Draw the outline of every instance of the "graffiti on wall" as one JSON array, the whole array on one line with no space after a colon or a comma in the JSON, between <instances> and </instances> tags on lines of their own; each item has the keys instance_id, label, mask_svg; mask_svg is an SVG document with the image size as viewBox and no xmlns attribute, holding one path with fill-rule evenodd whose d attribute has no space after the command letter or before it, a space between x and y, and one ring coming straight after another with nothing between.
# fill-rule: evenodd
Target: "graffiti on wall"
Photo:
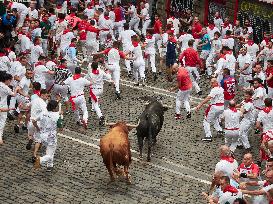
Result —
<instances>
[{"instance_id":1,"label":"graffiti on wall","mask_svg":"<svg viewBox=\"0 0 273 204\"><path fill-rule=\"evenodd\" d=\"M226 7L222 4L221 4L214 2L210 2L209 7L208 21L211 22L213 22L214 16L216 12L220 12L220 16L224 19L227 16L226 11Z\"/></svg>"},{"instance_id":2,"label":"graffiti on wall","mask_svg":"<svg viewBox=\"0 0 273 204\"><path fill-rule=\"evenodd\" d=\"M270 6L267 7L262 4L257 4L250 1L242 1L240 5L239 11L238 14L238 20L240 20L242 26L246 19L248 19L249 20L253 28L253 35L254 41L259 43L263 40L263 36L264 32L272 32L273 16L273 11Z\"/></svg>"},{"instance_id":3,"label":"graffiti on wall","mask_svg":"<svg viewBox=\"0 0 273 204\"><path fill-rule=\"evenodd\" d=\"M171 0L171 4L170 11L175 13L177 16L181 17L182 14L188 9L193 10L193 0Z\"/></svg>"}]
</instances>

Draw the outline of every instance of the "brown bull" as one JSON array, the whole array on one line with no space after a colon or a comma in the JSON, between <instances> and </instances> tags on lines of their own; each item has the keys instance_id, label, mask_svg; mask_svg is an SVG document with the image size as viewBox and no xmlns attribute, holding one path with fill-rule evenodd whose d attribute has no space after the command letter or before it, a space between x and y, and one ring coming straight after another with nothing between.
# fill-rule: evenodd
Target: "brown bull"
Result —
<instances>
[{"instance_id":1,"label":"brown bull","mask_svg":"<svg viewBox=\"0 0 273 204\"><path fill-rule=\"evenodd\" d=\"M123 122L120 122L116 123L106 123L104 124L110 126L111 130L103 137L100 140L100 150L103 160L104 163L110 175L111 181L115 181L114 173L118 175L122 172L122 171L118 169L117 165L121 165L124 166L124 172L126 179L130 184L131 182L129 176L129 166L132 160L131 158L130 143L128 138L128 134L130 130L137 127L137 125L133 125L127 124Z\"/></svg>"}]
</instances>

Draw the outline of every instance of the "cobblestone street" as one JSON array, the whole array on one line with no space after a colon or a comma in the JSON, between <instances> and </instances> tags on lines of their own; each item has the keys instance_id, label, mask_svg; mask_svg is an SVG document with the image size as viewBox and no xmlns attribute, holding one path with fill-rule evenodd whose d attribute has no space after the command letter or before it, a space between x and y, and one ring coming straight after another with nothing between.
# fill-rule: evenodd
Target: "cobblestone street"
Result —
<instances>
[{"instance_id":1,"label":"cobblestone street","mask_svg":"<svg viewBox=\"0 0 273 204\"><path fill-rule=\"evenodd\" d=\"M6 127L4 136L5 144L0 148L1 157L0 161L1 165L0 203L131 203L200 203L201 192L209 190L210 176L218 160L218 146L224 142L222 137L215 137L213 143L203 143L201 139L203 132L202 124L203 116L203 111L193 115L192 119L183 118L179 121L174 120L174 109L169 109L165 114L165 119L162 131L158 134L158 140L153 155L151 164L146 162L145 153L142 162L138 158L137 140L134 129L129 135L133 157L133 161L129 171L132 178L132 184L128 185L121 178L114 183L109 183L110 179L99 152L99 138L108 131L108 127L99 127L95 113L91 112L90 104L88 104L89 114L89 126L87 131L76 125L72 115L65 115L65 128L58 136L58 147L56 153L54 170L49 173L43 168L37 171L33 169L33 165L29 160L32 152L25 149L27 138L27 133L14 134L13 129L13 122L9 121ZM122 100L114 100L114 89L105 83L105 91L101 103L102 111L109 122L124 121L134 123L143 110L145 101L140 101L139 97L146 96L162 96L164 104L175 106L175 94L166 91L171 85L163 81L162 77L156 83L152 82L145 87L135 87L124 74L121 87L122 95ZM192 107L201 100L194 93L191 101ZM237 149L236 153L241 156L243 151ZM256 143L255 138L251 136L252 144ZM203 82L202 87L207 87ZM42 155L45 150L42 148Z\"/></svg>"}]
</instances>

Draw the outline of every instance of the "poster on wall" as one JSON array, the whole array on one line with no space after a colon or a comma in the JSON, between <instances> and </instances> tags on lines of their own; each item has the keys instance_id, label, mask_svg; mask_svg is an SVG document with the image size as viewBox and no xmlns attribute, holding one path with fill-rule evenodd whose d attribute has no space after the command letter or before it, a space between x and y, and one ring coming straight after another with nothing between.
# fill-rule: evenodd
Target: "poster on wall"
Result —
<instances>
[{"instance_id":1,"label":"poster on wall","mask_svg":"<svg viewBox=\"0 0 273 204\"><path fill-rule=\"evenodd\" d=\"M259 3L249 0L244 0L240 2L238 16L238 20L240 20L242 26L246 19L248 19L253 28L253 37L255 42L259 43L263 40L263 36L264 32L271 32L272 34L273 16L273 11L272 7L268 4L264 3Z\"/></svg>"},{"instance_id":2,"label":"poster on wall","mask_svg":"<svg viewBox=\"0 0 273 204\"><path fill-rule=\"evenodd\" d=\"M193 9L193 0L171 0L170 5L170 12L174 12L177 17L181 17L186 11L187 9L188 11L188 9L192 11Z\"/></svg>"}]
</instances>

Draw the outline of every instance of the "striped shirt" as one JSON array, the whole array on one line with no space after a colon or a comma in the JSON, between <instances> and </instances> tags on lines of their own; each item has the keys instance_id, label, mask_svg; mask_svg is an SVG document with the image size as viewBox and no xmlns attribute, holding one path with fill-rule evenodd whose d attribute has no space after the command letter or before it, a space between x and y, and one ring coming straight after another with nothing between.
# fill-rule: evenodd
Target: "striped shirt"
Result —
<instances>
[{"instance_id":1,"label":"striped shirt","mask_svg":"<svg viewBox=\"0 0 273 204\"><path fill-rule=\"evenodd\" d=\"M62 85L64 81L68 78L72 76L72 73L66 68L61 68L57 67L56 69L55 67L55 74L54 78L55 80L55 84L57 84Z\"/></svg>"}]
</instances>

